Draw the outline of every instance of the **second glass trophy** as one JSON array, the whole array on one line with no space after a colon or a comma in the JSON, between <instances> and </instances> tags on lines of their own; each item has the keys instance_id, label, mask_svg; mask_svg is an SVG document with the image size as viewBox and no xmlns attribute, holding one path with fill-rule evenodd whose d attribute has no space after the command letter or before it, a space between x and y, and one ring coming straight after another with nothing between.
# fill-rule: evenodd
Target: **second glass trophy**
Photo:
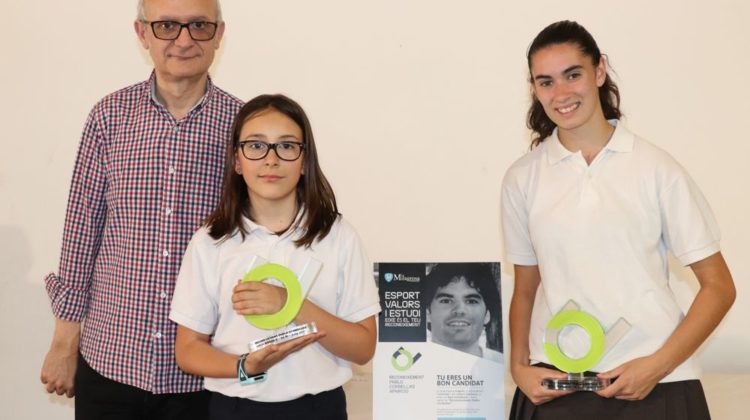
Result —
<instances>
[{"instance_id":1,"label":"second glass trophy","mask_svg":"<svg viewBox=\"0 0 750 420\"><path fill-rule=\"evenodd\" d=\"M549 389L560 390L585 391L594 391L599 390L609 385L608 381L586 373L596 366L604 355L627 333L631 326L624 318L619 318L605 334L604 330L600 322L593 316L580 310L578 304L571 300L548 322L543 345L545 354L553 365L560 370L568 373L568 377L564 379L547 378L543 380L543 385ZM565 348L564 341L561 337L566 329L571 327L579 329L588 334L589 347L587 353L580 357L571 357L573 352Z\"/></svg>"}]
</instances>

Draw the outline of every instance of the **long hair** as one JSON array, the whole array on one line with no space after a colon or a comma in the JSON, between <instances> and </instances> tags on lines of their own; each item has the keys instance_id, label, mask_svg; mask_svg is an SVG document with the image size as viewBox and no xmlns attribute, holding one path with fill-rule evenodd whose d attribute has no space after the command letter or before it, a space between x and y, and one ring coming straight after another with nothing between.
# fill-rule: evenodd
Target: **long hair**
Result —
<instances>
[{"instance_id":1,"label":"long hair","mask_svg":"<svg viewBox=\"0 0 750 420\"><path fill-rule=\"evenodd\" d=\"M585 56L590 57L593 65L597 66L601 59L602 55L592 35L582 26L576 22L564 20L554 23L543 29L534 39L527 52L527 59L530 76L530 82L534 83L531 74L531 63L533 55L539 50L549 46L568 43L576 45ZM532 103L527 114L527 127L533 131L532 147L538 145L551 135L556 125L546 114L541 104L532 92L531 99ZM598 90L599 98L605 119L620 119L622 114L619 108L620 102L620 96L619 89L607 72L603 85Z\"/></svg>"},{"instance_id":2,"label":"long hair","mask_svg":"<svg viewBox=\"0 0 750 420\"><path fill-rule=\"evenodd\" d=\"M328 234L339 214L334 193L319 165L313 133L308 117L300 105L284 95L260 95L246 103L234 118L231 137L226 149L223 190L219 204L206 221L210 236L218 240L225 239L239 232L243 239L247 233L241 217L250 217L250 209L252 205L243 176L235 172L236 155L239 145L240 136L244 123L261 112L272 109L285 115L291 119L302 129L304 149L302 156L304 167L302 176L296 187L297 204L302 204L302 213L290 229L301 227L305 233L293 243L297 246L311 246L314 240L323 238Z\"/></svg>"}]
</instances>

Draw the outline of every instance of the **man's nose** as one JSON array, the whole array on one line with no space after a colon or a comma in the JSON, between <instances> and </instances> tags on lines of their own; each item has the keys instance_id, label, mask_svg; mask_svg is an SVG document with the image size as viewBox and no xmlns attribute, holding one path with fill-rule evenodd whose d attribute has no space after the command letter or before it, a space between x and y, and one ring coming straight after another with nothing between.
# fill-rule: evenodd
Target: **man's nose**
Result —
<instances>
[{"instance_id":1,"label":"man's nose","mask_svg":"<svg viewBox=\"0 0 750 420\"><path fill-rule=\"evenodd\" d=\"M184 27L180 27L180 33L179 31L178 36L174 41L175 45L182 46L188 46L194 43L194 42L190 34L187 26L182 26Z\"/></svg>"},{"instance_id":2,"label":"man's nose","mask_svg":"<svg viewBox=\"0 0 750 420\"><path fill-rule=\"evenodd\" d=\"M464 302L460 301L456 302L453 308L453 313L456 314L465 314L466 312L466 305Z\"/></svg>"}]
</instances>

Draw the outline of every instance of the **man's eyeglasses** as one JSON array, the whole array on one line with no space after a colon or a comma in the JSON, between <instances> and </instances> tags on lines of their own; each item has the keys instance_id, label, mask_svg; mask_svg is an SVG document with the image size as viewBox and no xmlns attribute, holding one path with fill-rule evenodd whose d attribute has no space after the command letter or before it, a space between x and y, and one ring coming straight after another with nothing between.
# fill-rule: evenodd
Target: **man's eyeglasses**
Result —
<instances>
[{"instance_id":1,"label":"man's eyeglasses","mask_svg":"<svg viewBox=\"0 0 750 420\"><path fill-rule=\"evenodd\" d=\"M142 21L148 23L151 27L155 37L162 40L174 40L179 37L183 28L187 28L190 36L194 41L207 41L214 38L218 26L218 22L197 21L182 23L175 21Z\"/></svg>"},{"instance_id":2,"label":"man's eyeglasses","mask_svg":"<svg viewBox=\"0 0 750 420\"><path fill-rule=\"evenodd\" d=\"M280 160L289 161L295 161L300 157L305 145L299 142L285 141L274 143L269 143L258 140L239 141L238 146L242 152L243 156L250 160L259 160L265 158L268 154L270 150L274 150Z\"/></svg>"}]
</instances>

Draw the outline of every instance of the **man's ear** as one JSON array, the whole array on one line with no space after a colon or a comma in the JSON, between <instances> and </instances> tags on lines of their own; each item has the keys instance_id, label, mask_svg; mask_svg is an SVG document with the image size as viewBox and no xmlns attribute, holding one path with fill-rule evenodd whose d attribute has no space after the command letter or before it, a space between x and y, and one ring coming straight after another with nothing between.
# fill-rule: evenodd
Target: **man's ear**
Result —
<instances>
[{"instance_id":1,"label":"man's ear","mask_svg":"<svg viewBox=\"0 0 750 420\"><path fill-rule=\"evenodd\" d=\"M149 43L146 37L145 33L148 29L147 24L138 20L135 20L133 26L134 24L134 29L138 38L139 42L140 42L144 49L149 49Z\"/></svg>"},{"instance_id":2,"label":"man's ear","mask_svg":"<svg viewBox=\"0 0 750 420\"><path fill-rule=\"evenodd\" d=\"M217 51L220 47L221 41L222 41L224 32L225 30L225 23L226 22L223 21L219 22L215 36L213 40L214 42L214 47Z\"/></svg>"}]
</instances>

